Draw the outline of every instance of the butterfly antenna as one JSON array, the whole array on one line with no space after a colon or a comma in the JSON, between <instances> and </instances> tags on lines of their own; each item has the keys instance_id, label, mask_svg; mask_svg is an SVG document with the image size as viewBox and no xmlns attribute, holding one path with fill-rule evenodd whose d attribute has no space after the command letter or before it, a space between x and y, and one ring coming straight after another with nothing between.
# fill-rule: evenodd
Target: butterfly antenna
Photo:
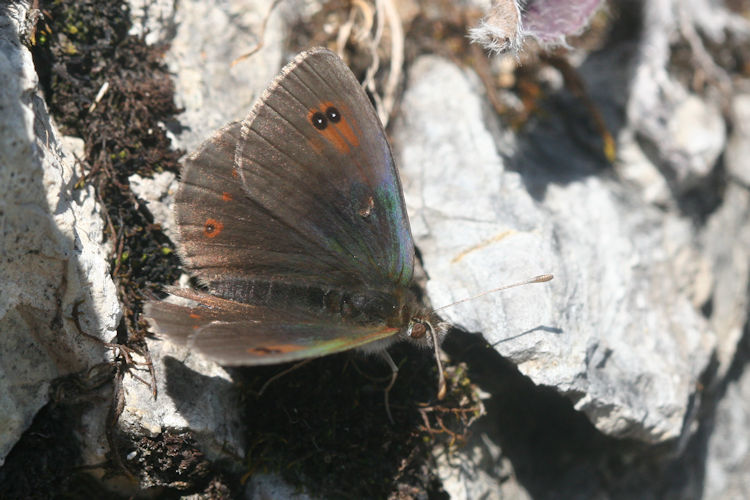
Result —
<instances>
[{"instance_id":1,"label":"butterfly antenna","mask_svg":"<svg viewBox=\"0 0 750 500\"><path fill-rule=\"evenodd\" d=\"M455 302L445 305L433 310L433 313L456 305L465 302L476 299L483 296L519 286L535 283L547 282L553 279L553 274L544 274L526 280L492 289L471 297L465 298Z\"/></svg>"},{"instance_id":2,"label":"butterfly antenna","mask_svg":"<svg viewBox=\"0 0 750 500\"><path fill-rule=\"evenodd\" d=\"M429 321L425 321L431 336L433 343L436 363L438 370L438 390L437 394L438 400L442 400L446 396L447 388L439 350L440 349L437 335L432 325Z\"/></svg>"}]
</instances>

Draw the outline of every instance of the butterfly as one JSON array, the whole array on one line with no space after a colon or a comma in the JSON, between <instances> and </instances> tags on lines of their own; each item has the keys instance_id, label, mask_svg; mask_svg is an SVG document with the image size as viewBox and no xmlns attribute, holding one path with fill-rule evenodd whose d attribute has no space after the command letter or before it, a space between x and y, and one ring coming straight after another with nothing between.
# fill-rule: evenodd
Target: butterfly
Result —
<instances>
[{"instance_id":1,"label":"butterfly","mask_svg":"<svg viewBox=\"0 0 750 500\"><path fill-rule=\"evenodd\" d=\"M144 314L158 334L224 365L262 365L298 361L353 349L381 355L393 370L392 386L398 370L386 349L395 342L404 341L435 350L439 376L439 398L445 394L445 382L437 350L447 328L434 314L422 307L413 289L415 251L398 172L383 127L359 82L340 58L332 52L318 47L295 56L264 92L245 119L220 128L185 161L174 207L179 236L177 249L185 267L207 290L169 288L171 299L146 303Z\"/></svg>"}]
</instances>

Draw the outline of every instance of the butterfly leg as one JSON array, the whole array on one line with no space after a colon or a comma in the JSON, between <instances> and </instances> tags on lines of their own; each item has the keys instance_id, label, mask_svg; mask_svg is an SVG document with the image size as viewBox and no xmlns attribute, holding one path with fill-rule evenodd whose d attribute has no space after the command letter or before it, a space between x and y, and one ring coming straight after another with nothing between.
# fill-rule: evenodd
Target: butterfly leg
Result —
<instances>
[{"instance_id":1,"label":"butterfly leg","mask_svg":"<svg viewBox=\"0 0 750 500\"><path fill-rule=\"evenodd\" d=\"M314 358L308 358L296 363L291 367L286 369L281 372L276 374L267 380L263 385L258 392L257 396L260 397L265 391L271 383L306 364Z\"/></svg>"},{"instance_id":2,"label":"butterfly leg","mask_svg":"<svg viewBox=\"0 0 750 500\"><path fill-rule=\"evenodd\" d=\"M390 410L389 399L389 393L391 389L394 385L396 381L399 371L398 367L391 357L388 352L384 350L381 355L390 367L392 371L392 375L391 380L389 384L384 391L384 395L385 407L388 418L391 424L395 423Z\"/></svg>"}]
</instances>

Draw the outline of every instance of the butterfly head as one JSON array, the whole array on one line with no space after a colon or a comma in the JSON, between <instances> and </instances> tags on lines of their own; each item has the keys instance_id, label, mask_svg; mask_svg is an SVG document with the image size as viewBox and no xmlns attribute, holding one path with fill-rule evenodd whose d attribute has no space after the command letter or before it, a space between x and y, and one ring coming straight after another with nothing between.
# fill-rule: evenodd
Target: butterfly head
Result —
<instances>
[{"instance_id":1,"label":"butterfly head","mask_svg":"<svg viewBox=\"0 0 750 500\"><path fill-rule=\"evenodd\" d=\"M448 323L442 321L434 313L428 312L423 312L419 314L411 317L406 330L406 336L411 342L423 347L432 348L434 352L438 371L439 382L438 383L438 399L443 399L446 393L446 384L441 361L439 347L448 329Z\"/></svg>"},{"instance_id":2,"label":"butterfly head","mask_svg":"<svg viewBox=\"0 0 750 500\"><path fill-rule=\"evenodd\" d=\"M436 341L439 346L448 330L448 323L443 322L434 314L425 313L416 315L410 319L405 333L408 340L415 344L423 347L432 348Z\"/></svg>"}]
</instances>

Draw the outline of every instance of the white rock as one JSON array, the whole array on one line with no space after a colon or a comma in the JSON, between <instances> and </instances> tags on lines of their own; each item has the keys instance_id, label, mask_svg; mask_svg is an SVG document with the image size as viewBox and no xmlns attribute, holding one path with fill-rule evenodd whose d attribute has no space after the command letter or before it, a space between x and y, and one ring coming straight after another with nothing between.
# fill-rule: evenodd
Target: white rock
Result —
<instances>
[{"instance_id":1,"label":"white rock","mask_svg":"<svg viewBox=\"0 0 750 500\"><path fill-rule=\"evenodd\" d=\"M668 177L675 191L683 192L696 186L711 173L726 142L726 129L718 103L693 95L668 72L672 40L680 35L682 26L695 30L695 24L700 24L704 30L718 34L732 22L724 9L717 9L710 15L709 1L701 0L692 0L688 2L678 2L674 0L653 0L644 4L644 24L627 105L628 126L651 150L656 162Z\"/></svg>"},{"instance_id":2,"label":"white rock","mask_svg":"<svg viewBox=\"0 0 750 500\"><path fill-rule=\"evenodd\" d=\"M148 340L149 352L154 362L157 396L153 395L151 387L127 373L123 383L125 390L125 406L119 422L120 427L135 436L144 435L155 437L165 430L191 430L209 459L244 456L244 445L239 400L230 377L224 369L200 356L191 354L187 348L182 348L161 340ZM151 380L147 370L133 371L142 379Z\"/></svg>"},{"instance_id":3,"label":"white rock","mask_svg":"<svg viewBox=\"0 0 750 500\"><path fill-rule=\"evenodd\" d=\"M685 220L666 218L647 206L631 206L617 185L595 176L563 184L549 184L540 204L530 196L520 173L506 171L495 140L485 124L476 85L452 64L432 56L415 61L393 135L415 236L429 279L427 290L435 307L528 276L550 272L557 276L551 283L520 288L470 301L441 311L449 321L467 330L479 332L537 384L553 386L570 397L603 433L658 443L680 436L697 379L708 363L715 338L675 278L683 271L673 267L672 259L682 251L691 251L691 225Z\"/></svg>"},{"instance_id":4,"label":"white rock","mask_svg":"<svg viewBox=\"0 0 750 500\"><path fill-rule=\"evenodd\" d=\"M509 499L522 500L533 498L519 482L511 480L512 468L507 457L502 456L500 448L486 435L482 434L479 439L475 439L458 453L453 450L437 447L434 452L437 468L437 474L450 498L454 500L468 500L479 498L490 500Z\"/></svg>"},{"instance_id":5,"label":"white rock","mask_svg":"<svg viewBox=\"0 0 750 500\"><path fill-rule=\"evenodd\" d=\"M713 169L719 156L724 149L726 141L726 129L722 115L717 105L711 104L694 95L689 95L686 99L678 104L671 115L668 122L665 136L655 138L659 147L677 176L677 182L684 187L693 187L708 176Z\"/></svg>"},{"instance_id":6,"label":"white rock","mask_svg":"<svg viewBox=\"0 0 750 500\"><path fill-rule=\"evenodd\" d=\"M97 363L111 359L110 352L100 344L80 334L73 319L76 315L82 329L95 338L111 340L121 314L103 243L103 220L91 186L74 190L78 178L72 157L61 148L61 137L51 121L40 93L31 55L18 39L19 26L27 11L21 2L6 7L10 17L0 17L0 113L0 281L0 416L0 465L13 444L30 424L36 411L47 402L49 382L56 377L83 370Z\"/></svg>"},{"instance_id":7,"label":"white rock","mask_svg":"<svg viewBox=\"0 0 750 500\"><path fill-rule=\"evenodd\" d=\"M712 303L711 325L718 338L717 346L718 378L723 377L734 359L738 342L742 337L748 318L750 303L747 292L750 287L750 193L747 188L730 183L725 190L723 204L711 215L701 236L705 254L710 258L712 271L714 278L712 285Z\"/></svg>"},{"instance_id":8,"label":"white rock","mask_svg":"<svg viewBox=\"0 0 750 500\"><path fill-rule=\"evenodd\" d=\"M672 202L672 197L667 180L659 169L648 157L634 138L630 130L626 130L620 136L617 142L618 146L618 161L616 166L619 176L624 180L636 186L641 192L644 201L652 205L665 206Z\"/></svg>"},{"instance_id":9,"label":"white rock","mask_svg":"<svg viewBox=\"0 0 750 500\"><path fill-rule=\"evenodd\" d=\"M731 103L730 109L733 129L726 151L725 160L726 167L728 174L746 187L750 187L750 94L742 94L734 97Z\"/></svg>"},{"instance_id":10,"label":"white rock","mask_svg":"<svg viewBox=\"0 0 750 500\"><path fill-rule=\"evenodd\" d=\"M162 172L160 173L155 173L151 179L144 178L137 174L133 174L129 179L131 189L138 198L146 202L147 207L157 221L161 224L164 231L172 241L176 241L177 235L175 224L174 214L172 208L179 183L174 173L170 172Z\"/></svg>"},{"instance_id":11,"label":"white rock","mask_svg":"<svg viewBox=\"0 0 750 500\"><path fill-rule=\"evenodd\" d=\"M277 475L266 473L257 473L252 475L247 485L244 498L250 500L283 499L294 500L314 500L316 497L311 496L307 493L292 486L287 483Z\"/></svg>"},{"instance_id":12,"label":"white rock","mask_svg":"<svg viewBox=\"0 0 750 500\"><path fill-rule=\"evenodd\" d=\"M147 44L166 43L175 28L174 24L175 8L175 0L128 0L132 24L129 34L136 36L143 37Z\"/></svg>"},{"instance_id":13,"label":"white rock","mask_svg":"<svg viewBox=\"0 0 750 500\"><path fill-rule=\"evenodd\" d=\"M261 50L250 57L232 64L237 59L258 45L261 26L272 2L268 0L231 0L219 3L196 0L186 0L179 3L175 18L176 32L166 59L174 78L177 105L186 109L179 118L182 129L176 133L177 146L189 151L196 149L214 131L228 122L244 118L255 100L270 82L283 64L282 42L289 23L294 20L291 2L283 2L275 8L268 22Z\"/></svg>"},{"instance_id":14,"label":"white rock","mask_svg":"<svg viewBox=\"0 0 750 500\"><path fill-rule=\"evenodd\" d=\"M723 397L719 403L713 419L713 429L708 439L703 499L737 499L750 497L750 476L747 472L750 468L750 435L747 431L750 427L750 371L745 363L745 367L736 379L729 381Z\"/></svg>"}]
</instances>

